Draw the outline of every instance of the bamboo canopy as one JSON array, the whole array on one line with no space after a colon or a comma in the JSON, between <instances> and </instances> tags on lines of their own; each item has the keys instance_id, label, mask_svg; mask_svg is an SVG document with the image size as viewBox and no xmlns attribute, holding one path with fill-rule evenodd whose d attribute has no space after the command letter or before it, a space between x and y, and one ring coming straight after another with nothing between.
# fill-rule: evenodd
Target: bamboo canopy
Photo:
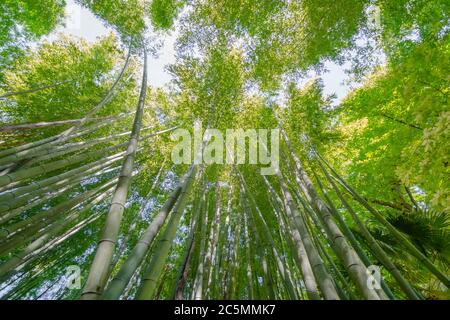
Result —
<instances>
[{"instance_id":1,"label":"bamboo canopy","mask_svg":"<svg viewBox=\"0 0 450 320\"><path fill-rule=\"evenodd\" d=\"M341 5L333 1L244 1L236 8L226 1L124 1L121 5L108 0L96 6L90 1L79 0L75 3L89 9L115 33L90 43L64 36L6 60L0 56L0 71L0 197L0 295L2 299L47 299L122 300L182 299L399 300L448 299L450 227L448 193L448 71L449 63L448 28L439 24L449 15L438 2L421 9L406 0L412 9L406 14L400 4L395 11L382 0L377 6L383 19L374 25L368 14L372 1L350 0ZM168 30L177 30L176 61L167 68L173 80L162 89L148 84L156 76L149 60L160 47L158 40ZM325 64L354 63L349 71L358 86L338 101L324 90ZM64 11L63 4L50 0L52 9L42 29L54 30ZM12 47L20 40L0 36L0 51ZM9 3L10 25L19 14ZM404 39L407 32L418 33L418 39ZM45 34L28 26L30 33L37 37Z\"/></svg>"}]
</instances>

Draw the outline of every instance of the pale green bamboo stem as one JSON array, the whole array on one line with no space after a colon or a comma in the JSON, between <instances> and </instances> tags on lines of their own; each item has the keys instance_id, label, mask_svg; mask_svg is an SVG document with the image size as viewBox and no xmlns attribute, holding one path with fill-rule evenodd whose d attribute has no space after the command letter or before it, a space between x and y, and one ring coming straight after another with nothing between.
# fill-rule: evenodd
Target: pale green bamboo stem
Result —
<instances>
[{"instance_id":1,"label":"pale green bamboo stem","mask_svg":"<svg viewBox=\"0 0 450 320\"><path fill-rule=\"evenodd\" d=\"M26 243L31 238L35 237L37 232L44 227L56 220L59 216L61 214L67 210L77 207L94 195L106 188L107 188L114 184L117 180L117 177L105 183L76 197L58 205L52 208L47 211L43 211L34 215L27 219L10 226L3 228L3 231L9 232L8 236L0 245L0 255L4 254Z\"/></svg>"},{"instance_id":2,"label":"pale green bamboo stem","mask_svg":"<svg viewBox=\"0 0 450 320\"><path fill-rule=\"evenodd\" d=\"M103 299L114 300L119 299L120 296L132 277L134 273L142 262L153 240L164 223L169 213L172 209L179 198L182 192L186 187L188 181L189 175L194 172L190 169L188 173L171 194L158 214L144 232L133 249L126 261L124 262L116 276L112 279L102 296Z\"/></svg>"},{"instance_id":3,"label":"pale green bamboo stem","mask_svg":"<svg viewBox=\"0 0 450 320\"><path fill-rule=\"evenodd\" d=\"M183 300L183 290L186 283L191 262L196 246L196 235L200 221L201 217L199 208L200 196L197 196L192 209L191 214L191 224L189 236L187 240L187 244L183 259L182 258L183 263L179 269L175 283L172 292L172 300Z\"/></svg>"},{"instance_id":4,"label":"pale green bamboo stem","mask_svg":"<svg viewBox=\"0 0 450 320\"><path fill-rule=\"evenodd\" d=\"M335 175L336 179L350 194L370 212L371 212L378 221L385 226L396 239L401 244L414 256L432 273L448 288L450 287L450 281L447 275L443 274L426 256L422 253L403 235L387 220L362 197L347 184L326 161L322 158L321 158L324 163L328 166L331 172Z\"/></svg>"},{"instance_id":5,"label":"pale green bamboo stem","mask_svg":"<svg viewBox=\"0 0 450 320\"><path fill-rule=\"evenodd\" d=\"M359 218L353 209L345 199L342 194L321 163L319 163L320 166L330 184L343 205L350 214L360 230L374 254L392 275L396 280L402 290L407 296L409 299L416 300L420 300L419 296L416 293L408 281L402 276L400 272L374 238L364 224Z\"/></svg>"},{"instance_id":6,"label":"pale green bamboo stem","mask_svg":"<svg viewBox=\"0 0 450 320\"><path fill-rule=\"evenodd\" d=\"M125 142L114 146L107 147L99 150L95 150L82 154L75 155L72 157L59 160L50 163L38 165L30 168L26 168L15 172L9 173L3 176L0 176L0 186L6 186L14 182L35 177L45 173L48 173L86 160L92 157L101 156L113 151L124 147L128 144Z\"/></svg>"},{"instance_id":7,"label":"pale green bamboo stem","mask_svg":"<svg viewBox=\"0 0 450 320\"><path fill-rule=\"evenodd\" d=\"M127 196L134 164L135 156L139 139L139 134L142 120L147 88L147 59L145 47L144 48L144 61L142 83L134 121L132 131L127 149L127 154L124 160L120 177L115 190L105 225L101 238L98 244L96 253L90 269L87 281L82 291L81 298L85 300L98 299L101 295L108 279L110 270L110 266L119 234L125 203Z\"/></svg>"},{"instance_id":8,"label":"pale green bamboo stem","mask_svg":"<svg viewBox=\"0 0 450 320\"><path fill-rule=\"evenodd\" d=\"M201 234L198 262L192 293L191 300L202 300L203 296L203 277L204 263L206 251L205 252L206 240L206 236L207 230L206 230L208 223L208 214L206 204L206 191L203 188L200 203L200 211L204 216L204 220L201 226L200 236Z\"/></svg>"},{"instance_id":9,"label":"pale green bamboo stem","mask_svg":"<svg viewBox=\"0 0 450 320\"><path fill-rule=\"evenodd\" d=\"M39 128L47 127L62 126L68 124L75 124L80 123L82 119L69 119L65 120L61 120L46 122L29 123L15 124L7 125L0 127L0 132L12 131L25 130L29 130ZM114 117L115 116L107 116L109 117L104 117L92 118L91 121L108 120Z\"/></svg>"},{"instance_id":10,"label":"pale green bamboo stem","mask_svg":"<svg viewBox=\"0 0 450 320\"><path fill-rule=\"evenodd\" d=\"M42 149L47 150L60 143L57 139L59 138L59 135L55 135L47 138L32 142L22 145L4 150L0 151L0 158L24 151L31 152L35 152ZM111 119L102 121L94 124L88 127L77 133L74 133L67 137L67 139L73 139L87 134L93 132L102 127L120 119L130 114L119 114Z\"/></svg>"},{"instance_id":11,"label":"pale green bamboo stem","mask_svg":"<svg viewBox=\"0 0 450 320\"><path fill-rule=\"evenodd\" d=\"M295 223L286 216L286 224L281 214L281 207L280 212L278 220L280 221L283 228L288 236L289 234L288 241L293 249L295 248L294 255L301 270L307 293L309 299L314 300L319 300L320 296L317 287L317 283L307 254L303 243L301 237L297 228L291 228L290 225ZM285 213L290 209L285 206L282 201L273 189L269 182L265 176L262 177L273 199L275 198L280 205L285 208Z\"/></svg>"},{"instance_id":12,"label":"pale green bamboo stem","mask_svg":"<svg viewBox=\"0 0 450 320\"><path fill-rule=\"evenodd\" d=\"M339 300L339 296L337 292L331 277L330 276L312 241L308 231L301 216L300 215L291 195L286 186L280 173L278 175L279 182L286 202L286 208L290 208L287 213L291 220L298 229L302 241L319 287L325 299L330 300Z\"/></svg>"},{"instance_id":13,"label":"pale green bamboo stem","mask_svg":"<svg viewBox=\"0 0 450 320\"><path fill-rule=\"evenodd\" d=\"M0 203L10 201L28 193L45 188L46 187L53 184L57 184L58 182L63 181L76 175L82 173L96 171L108 166L122 158L125 152L121 152L107 157L71 170L52 177L50 177L40 181L34 181L27 185L16 188L5 192L0 195Z\"/></svg>"},{"instance_id":14,"label":"pale green bamboo stem","mask_svg":"<svg viewBox=\"0 0 450 320\"><path fill-rule=\"evenodd\" d=\"M119 144L98 150L94 150L83 154L78 154L73 156L69 158L59 160L49 163L45 164L41 164L30 168L25 168L21 170L1 176L0 177L0 186L7 186L11 185L15 182L41 175L41 174L50 172L75 164L96 156L104 155L119 148L126 147L130 142L124 142ZM154 136L174 130L177 127L174 127L147 135L141 138L141 140L144 140ZM127 151L127 155L131 155L128 149Z\"/></svg>"},{"instance_id":15,"label":"pale green bamboo stem","mask_svg":"<svg viewBox=\"0 0 450 320\"><path fill-rule=\"evenodd\" d=\"M296 176L299 186L307 197L308 201L313 205L314 210L320 217L324 224L325 230L329 235L333 243L333 247L355 283L358 289L365 298L371 300L379 300L380 298L376 291L369 288L368 284L370 280L366 267L352 247L351 247L342 233L334 221L330 212L318 195L309 177L304 170L299 159L294 153L289 140L286 134L278 121L280 127L280 131L289 149L295 164Z\"/></svg>"},{"instance_id":16,"label":"pale green bamboo stem","mask_svg":"<svg viewBox=\"0 0 450 320\"><path fill-rule=\"evenodd\" d=\"M154 253L142 281L136 297L140 300L147 300L152 299L155 291L157 282L168 256L173 241L176 235L180 219L184 211L193 183L196 174L197 166L194 165L191 170L193 171L187 179L186 186L179 196L179 200L175 207L170 219Z\"/></svg>"},{"instance_id":17,"label":"pale green bamboo stem","mask_svg":"<svg viewBox=\"0 0 450 320\"><path fill-rule=\"evenodd\" d=\"M62 84L70 82L70 80L66 80L66 81L59 82L47 85L41 86L35 88L29 89L25 89L17 91L11 92L7 92L1 95L0 96L0 100L12 96L25 94L32 93L43 90L56 87Z\"/></svg>"},{"instance_id":18,"label":"pale green bamboo stem","mask_svg":"<svg viewBox=\"0 0 450 320\"><path fill-rule=\"evenodd\" d=\"M106 173L116 169L109 166L100 171L91 170L84 173L80 173L70 178L61 181L57 183L36 191L29 193L6 204L0 204L0 213L4 213L4 214L0 215L0 224L2 224L24 212L27 210L58 196L77 185L80 181ZM9 211L5 213L4 212Z\"/></svg>"},{"instance_id":19,"label":"pale green bamboo stem","mask_svg":"<svg viewBox=\"0 0 450 320\"><path fill-rule=\"evenodd\" d=\"M94 205L102 201L112 190L110 189L97 197L87 206L80 211L79 212L75 212L57 221L48 227L45 232L36 239L20 252L16 254L10 259L0 265L0 278L10 271L14 268L25 263L33 256L41 253L44 250L39 250L49 241L56 236L70 224L76 220L91 209ZM82 221L86 221L93 217L89 217Z\"/></svg>"}]
</instances>

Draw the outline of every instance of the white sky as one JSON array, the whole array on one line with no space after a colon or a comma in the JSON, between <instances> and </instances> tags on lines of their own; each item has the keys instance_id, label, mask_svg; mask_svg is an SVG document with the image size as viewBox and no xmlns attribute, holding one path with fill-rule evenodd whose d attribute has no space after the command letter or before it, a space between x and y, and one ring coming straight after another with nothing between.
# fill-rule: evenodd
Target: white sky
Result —
<instances>
[{"instance_id":1,"label":"white sky","mask_svg":"<svg viewBox=\"0 0 450 320\"><path fill-rule=\"evenodd\" d=\"M97 38L108 34L112 30L109 29L88 10L78 5L72 0L67 0L65 27L61 26L44 39L51 41L55 39L59 33L68 34L83 38L90 42L95 42ZM157 58L149 56L148 61L148 70L149 74L148 81L149 85L156 87L162 87L169 83L171 77L165 69L165 66L175 62L175 55L174 44L176 37L176 33L165 35L164 44L160 50ZM329 71L321 76L324 82L324 94L336 94L339 102L348 93L349 88L342 83L346 76L344 72L344 68L334 63L328 62L325 65Z\"/></svg>"}]
</instances>

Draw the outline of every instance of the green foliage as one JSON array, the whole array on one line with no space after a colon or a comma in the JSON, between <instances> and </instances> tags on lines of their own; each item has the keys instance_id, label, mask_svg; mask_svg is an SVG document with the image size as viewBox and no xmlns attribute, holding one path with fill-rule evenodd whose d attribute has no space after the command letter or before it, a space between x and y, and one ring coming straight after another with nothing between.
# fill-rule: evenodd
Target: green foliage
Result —
<instances>
[{"instance_id":1,"label":"green foliage","mask_svg":"<svg viewBox=\"0 0 450 320\"><path fill-rule=\"evenodd\" d=\"M100 101L116 79L118 70L124 62L124 55L116 43L115 37L111 35L92 45L83 41L65 37L51 43L47 42L42 44L37 51L30 51L16 62L12 68L4 74L6 91L18 91L50 84L61 84L57 86L25 95L18 95L1 102L3 105L2 110L10 121L15 123L76 119L83 115ZM128 80L122 92L118 94L118 98L100 110L97 116L117 114L127 110L127 105L121 102L128 98L133 89L133 81ZM128 69L125 79L130 73Z\"/></svg>"},{"instance_id":2,"label":"green foliage","mask_svg":"<svg viewBox=\"0 0 450 320\"><path fill-rule=\"evenodd\" d=\"M186 0L153 0L150 5L150 15L153 25L158 29L167 29L171 28L178 13L185 4Z\"/></svg>"},{"instance_id":3,"label":"green foliage","mask_svg":"<svg viewBox=\"0 0 450 320\"><path fill-rule=\"evenodd\" d=\"M190 118L185 120L190 122L190 126L196 119L202 120L204 127L211 120L215 127L220 127L232 120L235 111L239 109L242 99L244 80L242 56L240 50L227 47L226 44L219 42L216 48L211 48L203 60L196 58L188 57L180 63L171 66L171 72L174 76L174 82L177 86L179 90L177 105L178 115L182 117L186 111Z\"/></svg>"},{"instance_id":4,"label":"green foliage","mask_svg":"<svg viewBox=\"0 0 450 320\"><path fill-rule=\"evenodd\" d=\"M442 0L431 1L421 0L379 0L374 3L379 6L381 16L380 19L382 30L382 35L383 41L387 50L391 50L397 48L399 44L407 40L408 36L415 35L426 41L436 39L441 36L443 31L448 27L450 16L450 6L448 1Z\"/></svg>"},{"instance_id":5,"label":"green foliage","mask_svg":"<svg viewBox=\"0 0 450 320\"><path fill-rule=\"evenodd\" d=\"M287 96L286 110L282 110L286 113L286 126L292 133L291 135L297 140L304 141L298 145L314 146L320 151L325 150L332 140L338 140L338 136L333 127L333 120L334 116L332 112L331 103L331 97L324 97L322 92L323 90L323 82L319 79L313 79L304 85L301 89L297 89L294 83L290 84L287 91L288 97Z\"/></svg>"},{"instance_id":6,"label":"green foliage","mask_svg":"<svg viewBox=\"0 0 450 320\"><path fill-rule=\"evenodd\" d=\"M427 255L431 255L436 259L440 260L444 265L449 266L450 264L450 215L446 212L438 212L431 210L422 210L414 210L409 214L402 214L394 213L389 217L389 221L398 229L406 234L412 239L414 244L423 250Z\"/></svg>"},{"instance_id":7,"label":"green foliage","mask_svg":"<svg viewBox=\"0 0 450 320\"><path fill-rule=\"evenodd\" d=\"M204 40L214 36L214 29L219 30L230 37L238 37L243 41L252 77L256 80L263 90L273 90L278 88L284 74L294 74L305 71L314 66L318 66L323 59L336 57L341 50L350 45L353 36L364 19L364 11L365 1L358 0L340 1L269 1L241 0L232 1L233 5L228 1L211 1L194 2L194 8L187 21L193 21L195 30L192 25L184 31L184 36L201 47L205 45Z\"/></svg>"},{"instance_id":8,"label":"green foliage","mask_svg":"<svg viewBox=\"0 0 450 320\"><path fill-rule=\"evenodd\" d=\"M40 1L28 0L5 0L0 3L0 70L5 68L16 58L20 55L26 40L35 40L53 30L61 21L63 17L65 4L65 0L44 0Z\"/></svg>"},{"instance_id":9,"label":"green foliage","mask_svg":"<svg viewBox=\"0 0 450 320\"><path fill-rule=\"evenodd\" d=\"M145 14L143 1L137 0L76 0L82 5L88 8L96 15L118 31L121 36L124 37L125 41L129 41L140 37L145 28L145 20L144 22Z\"/></svg>"},{"instance_id":10,"label":"green foliage","mask_svg":"<svg viewBox=\"0 0 450 320\"><path fill-rule=\"evenodd\" d=\"M427 193L427 202L441 209L448 209L450 204L447 183L448 177L448 150L450 150L448 124L448 98L449 48L447 37L435 43L426 42L417 46L400 61L395 61L379 71L368 80L365 86L348 97L340 110L345 127L356 123L349 133L348 148L346 152L357 152L357 157L349 170L353 183L361 183L361 189L375 198L379 197L389 199L390 190L386 186L392 187L399 181L408 186L418 186Z\"/></svg>"}]
</instances>

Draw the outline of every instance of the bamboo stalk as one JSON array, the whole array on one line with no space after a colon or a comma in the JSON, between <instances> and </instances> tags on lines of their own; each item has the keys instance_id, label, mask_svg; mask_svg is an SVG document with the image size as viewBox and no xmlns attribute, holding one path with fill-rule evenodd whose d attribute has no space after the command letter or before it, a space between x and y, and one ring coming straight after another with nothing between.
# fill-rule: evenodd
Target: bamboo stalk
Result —
<instances>
[{"instance_id":1,"label":"bamboo stalk","mask_svg":"<svg viewBox=\"0 0 450 320\"><path fill-rule=\"evenodd\" d=\"M169 213L178 201L183 191L186 187L189 179L194 170L190 170L171 194L158 214L139 239L126 261L124 262L119 271L109 284L102 296L103 299L112 300L120 299L119 298L135 272L144 259L153 240L164 223Z\"/></svg>"},{"instance_id":2,"label":"bamboo stalk","mask_svg":"<svg viewBox=\"0 0 450 320\"><path fill-rule=\"evenodd\" d=\"M327 166L336 178L336 179L354 199L360 203L381 223L385 226L396 239L402 245L414 256L433 274L448 288L450 288L450 279L443 273L422 253L403 235L391 224L375 209L371 205L343 180L331 166L319 155L319 157Z\"/></svg>"},{"instance_id":3,"label":"bamboo stalk","mask_svg":"<svg viewBox=\"0 0 450 320\"><path fill-rule=\"evenodd\" d=\"M118 236L126 199L133 169L134 161L139 139L139 133L142 121L144 105L146 96L147 84L147 59L145 47L144 48L144 60L143 75L141 89L132 131L127 148L127 154L124 160L121 173L113 197L103 232L97 248L96 254L92 263L87 281L81 295L83 300L97 299L101 296L107 280L109 276L110 266L113 256Z\"/></svg>"},{"instance_id":4,"label":"bamboo stalk","mask_svg":"<svg viewBox=\"0 0 450 320\"><path fill-rule=\"evenodd\" d=\"M187 177L186 187L182 190L177 203L174 209L170 219L154 253L140 285L136 298L139 300L147 300L152 299L155 292L157 282L168 256L173 241L175 237L179 222L184 211L189 194L192 188L193 182L196 174L197 166L193 165L191 169L193 172Z\"/></svg>"}]
</instances>

